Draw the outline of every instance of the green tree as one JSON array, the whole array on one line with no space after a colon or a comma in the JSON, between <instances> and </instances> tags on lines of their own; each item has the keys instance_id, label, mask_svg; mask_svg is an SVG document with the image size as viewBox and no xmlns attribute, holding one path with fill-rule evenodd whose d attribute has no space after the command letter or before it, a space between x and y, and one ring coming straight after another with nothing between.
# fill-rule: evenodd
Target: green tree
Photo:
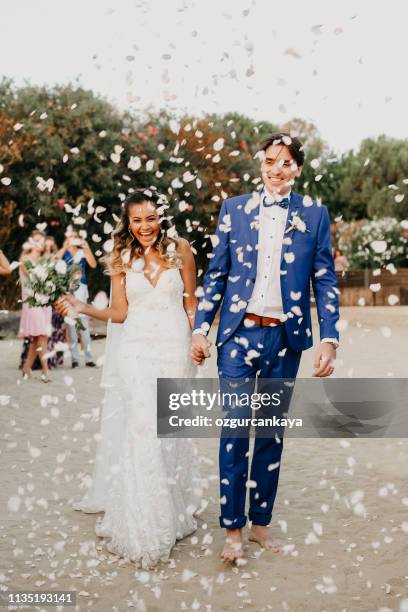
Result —
<instances>
[{"instance_id":1,"label":"green tree","mask_svg":"<svg viewBox=\"0 0 408 612\"><path fill-rule=\"evenodd\" d=\"M118 186L122 174L119 165L112 162L110 157L116 146L128 147L122 118L106 101L97 97L91 92L71 85L51 88L26 86L18 89L9 81L3 80L0 85L0 113L6 112L13 124L13 134L9 142L15 144L22 139L30 144L8 164L8 174L12 183L0 193L2 208L6 204L13 209L14 227L7 240L7 253L10 259L17 259L22 245L30 231L40 223L46 231L54 234L61 244L66 224L72 223L89 236L103 234L102 220L98 215L105 209L119 207ZM96 241L94 247L99 248Z\"/></svg>"},{"instance_id":2,"label":"green tree","mask_svg":"<svg viewBox=\"0 0 408 612\"><path fill-rule=\"evenodd\" d=\"M164 111L135 116L128 113L120 113L105 100L76 85L45 87L26 86L18 88L9 80L0 81L0 151L1 161L0 184L0 242L10 259L17 259L22 245L31 230L39 224L56 237L61 245L65 227L70 223L89 239L98 257L104 253L104 246L118 217L121 202L131 190L138 187L151 188L167 195L170 206L168 213L174 220L180 233L193 242L202 274L207 264L207 254L211 247L209 236L214 230L221 204L226 197L254 191L261 181L259 160L256 155L263 140L278 128L273 123L256 121L237 113L176 117ZM296 117L279 128L300 137L305 144L306 158L302 175L294 188L328 205L333 220L340 215L346 220L386 215L402 219L408 217L408 141L383 138L365 140L359 151L338 156L333 154L312 123ZM90 273L91 293L107 286L107 279L99 270ZM10 299L16 298L6 289Z\"/></svg>"},{"instance_id":3,"label":"green tree","mask_svg":"<svg viewBox=\"0 0 408 612\"><path fill-rule=\"evenodd\" d=\"M408 196L407 189L408 167L408 141L393 139L383 136L375 139L367 139L362 142L360 149L355 156L351 151L345 158L347 170L341 181L341 195L354 218L372 218L376 216L390 216L401 220L408 216Z\"/></svg>"}]
</instances>

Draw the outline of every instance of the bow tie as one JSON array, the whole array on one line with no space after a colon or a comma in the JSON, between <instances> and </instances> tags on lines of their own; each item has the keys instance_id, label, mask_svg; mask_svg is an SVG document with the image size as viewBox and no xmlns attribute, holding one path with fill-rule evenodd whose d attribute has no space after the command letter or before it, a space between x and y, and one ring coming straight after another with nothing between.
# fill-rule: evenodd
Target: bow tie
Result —
<instances>
[{"instance_id":1,"label":"bow tie","mask_svg":"<svg viewBox=\"0 0 408 612\"><path fill-rule=\"evenodd\" d=\"M278 201L274 200L267 196L263 196L263 206L268 208L274 205L278 205L282 208L287 209L289 205L289 198L284 198L280 201Z\"/></svg>"}]
</instances>

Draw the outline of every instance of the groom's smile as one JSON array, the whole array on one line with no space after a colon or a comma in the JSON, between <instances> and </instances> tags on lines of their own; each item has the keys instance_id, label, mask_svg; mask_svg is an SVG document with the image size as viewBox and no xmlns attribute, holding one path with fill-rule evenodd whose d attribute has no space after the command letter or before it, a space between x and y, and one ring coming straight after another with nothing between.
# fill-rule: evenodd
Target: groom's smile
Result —
<instances>
[{"instance_id":1,"label":"groom's smile","mask_svg":"<svg viewBox=\"0 0 408 612\"><path fill-rule=\"evenodd\" d=\"M292 156L288 147L282 143L274 143L268 147L265 151L261 166L262 177L266 189L271 193L278 193L283 196L290 190L296 177L300 175L302 167L298 165Z\"/></svg>"}]
</instances>

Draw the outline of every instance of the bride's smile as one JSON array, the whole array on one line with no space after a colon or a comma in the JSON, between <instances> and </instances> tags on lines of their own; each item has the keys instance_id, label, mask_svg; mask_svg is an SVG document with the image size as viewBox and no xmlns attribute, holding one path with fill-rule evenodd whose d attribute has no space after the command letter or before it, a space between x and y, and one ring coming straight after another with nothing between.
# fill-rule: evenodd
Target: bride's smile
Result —
<instances>
[{"instance_id":1,"label":"bride's smile","mask_svg":"<svg viewBox=\"0 0 408 612\"><path fill-rule=\"evenodd\" d=\"M155 243L159 235L161 228L159 215L155 207L149 202L144 202L140 204L135 204L129 207L129 230L144 249L147 248Z\"/></svg>"}]
</instances>

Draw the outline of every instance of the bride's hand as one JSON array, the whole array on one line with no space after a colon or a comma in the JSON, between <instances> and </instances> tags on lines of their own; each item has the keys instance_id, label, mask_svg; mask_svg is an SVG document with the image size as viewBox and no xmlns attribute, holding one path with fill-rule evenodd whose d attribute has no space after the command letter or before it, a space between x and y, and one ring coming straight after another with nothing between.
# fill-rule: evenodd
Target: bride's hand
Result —
<instances>
[{"instance_id":1,"label":"bride's hand","mask_svg":"<svg viewBox=\"0 0 408 612\"><path fill-rule=\"evenodd\" d=\"M205 336L201 334L193 334L192 338L191 351L191 355L193 362L197 365L201 365L210 355L209 349L211 344Z\"/></svg>"},{"instance_id":2,"label":"bride's hand","mask_svg":"<svg viewBox=\"0 0 408 612\"><path fill-rule=\"evenodd\" d=\"M55 309L64 317L68 315L68 313L73 311L78 315L81 311L81 307L83 304L73 296L68 294L58 299L55 303Z\"/></svg>"}]
</instances>

